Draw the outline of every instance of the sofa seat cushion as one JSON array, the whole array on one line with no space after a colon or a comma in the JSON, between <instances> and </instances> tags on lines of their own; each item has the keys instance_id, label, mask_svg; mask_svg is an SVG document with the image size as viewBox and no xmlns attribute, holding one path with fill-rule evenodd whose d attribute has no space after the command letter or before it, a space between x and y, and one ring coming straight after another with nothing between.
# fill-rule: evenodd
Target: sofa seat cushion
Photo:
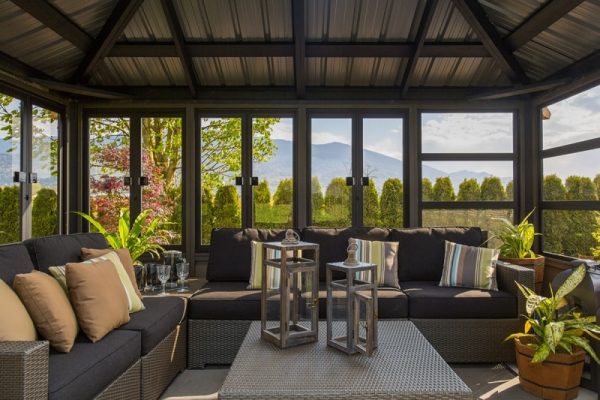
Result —
<instances>
[{"instance_id":1,"label":"sofa seat cushion","mask_svg":"<svg viewBox=\"0 0 600 400\"><path fill-rule=\"evenodd\" d=\"M480 319L518 318L517 297L507 292L466 288L448 287L439 287L439 282L431 281L413 281L411 282L401 282L401 287L408 297L410 318L439 319L482 318Z\"/></svg>"},{"instance_id":2,"label":"sofa seat cushion","mask_svg":"<svg viewBox=\"0 0 600 400\"><path fill-rule=\"evenodd\" d=\"M186 307L185 299L174 296L162 297L154 297L148 296L144 298L145 310L136 313L130 314L130 320L127 324L120 326L119 330L137 331L141 333L141 352L142 356L147 354L159 344L162 340L168 336L185 317Z\"/></svg>"},{"instance_id":3,"label":"sofa seat cushion","mask_svg":"<svg viewBox=\"0 0 600 400\"><path fill-rule=\"evenodd\" d=\"M260 290L246 290L247 282L208 282L201 292L190 300L189 319L229 320L260 320L261 316L260 298L261 294ZM380 287L378 291L378 310L380 318L406 318L408 314L408 298L403 292L395 288L385 287ZM324 283L320 283L319 298L319 318L326 319L326 288Z\"/></svg>"},{"instance_id":4,"label":"sofa seat cushion","mask_svg":"<svg viewBox=\"0 0 600 400\"><path fill-rule=\"evenodd\" d=\"M49 362L49 400L60 399L90 399L96 396L137 361L140 357L141 337L140 332L128 331L113 331L94 344L84 334L79 334L73 347L69 353L59 353L50 349Z\"/></svg>"}]
</instances>

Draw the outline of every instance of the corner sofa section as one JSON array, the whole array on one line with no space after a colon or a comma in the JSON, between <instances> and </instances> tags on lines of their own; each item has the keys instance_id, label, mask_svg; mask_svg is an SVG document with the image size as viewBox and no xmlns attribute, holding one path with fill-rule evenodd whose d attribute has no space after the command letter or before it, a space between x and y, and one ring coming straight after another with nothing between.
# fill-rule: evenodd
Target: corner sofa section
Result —
<instances>
[{"instance_id":1,"label":"corner sofa section","mask_svg":"<svg viewBox=\"0 0 600 400\"><path fill-rule=\"evenodd\" d=\"M524 301L514 282L519 282L533 288L533 272L525 268L502 263L497 264L498 291L439 287L444 257L444 244L446 240L473 246L480 246L486 241L486 233L478 228L428 228L406 229L362 228L331 229L327 228L306 228L300 232L302 240L320 244L319 276L320 280L319 308L320 318L325 318L325 267L327 263L345 259L348 239L352 237L363 239L399 242L398 256L400 289L380 286L378 293L379 319L411 319L447 362L487 362L510 361L515 358L511 343L502 343L505 336L523 327L519 316L524 312ZM225 229L213 230L207 273L208 282L199 293L190 300L189 321L188 368L201 368L209 364L231 364L252 320L260 320L260 290L246 290L250 276L251 254L251 241L274 241L283 239L284 230L250 229Z\"/></svg>"},{"instance_id":2,"label":"corner sofa section","mask_svg":"<svg viewBox=\"0 0 600 400\"><path fill-rule=\"evenodd\" d=\"M185 300L177 297L153 298L147 297L143 299L147 309L130 315L131 319L128 323L111 332L97 343L93 343L81 332L72 350L68 353L60 353L48 348L47 342L20 342L22 348L17 348L9 342L0 343L0 357L11 360L13 369L20 371L10 384L14 387L15 398L82 399L157 399L172 380L186 365L187 320ZM84 234L59 235L28 240L22 243L0 246L0 277L10 286L16 274L31 272L34 268L46 273L51 266L80 261L80 251L82 247L97 248L109 247L101 234ZM3 389L5 380L1 375Z\"/></svg>"}]
</instances>

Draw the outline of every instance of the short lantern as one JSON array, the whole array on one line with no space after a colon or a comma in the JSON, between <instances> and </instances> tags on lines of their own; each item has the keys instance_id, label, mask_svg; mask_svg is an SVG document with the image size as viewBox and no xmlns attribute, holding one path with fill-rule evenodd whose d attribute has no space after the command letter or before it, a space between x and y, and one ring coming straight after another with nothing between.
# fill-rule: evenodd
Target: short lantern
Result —
<instances>
[{"instance_id":1,"label":"short lantern","mask_svg":"<svg viewBox=\"0 0 600 400\"><path fill-rule=\"evenodd\" d=\"M261 325L261 338L283 348L318 341L318 275L319 245L301 241L297 243L267 242L263 244L262 260ZM312 258L306 257L312 254Z\"/></svg>"},{"instance_id":2,"label":"short lantern","mask_svg":"<svg viewBox=\"0 0 600 400\"><path fill-rule=\"evenodd\" d=\"M326 268L327 296L327 344L348 354L361 353L371 356L373 352L377 347L377 294L376 265L360 262L355 265L347 265L343 262L327 263ZM340 279L333 279L334 272L345 277Z\"/></svg>"}]
</instances>

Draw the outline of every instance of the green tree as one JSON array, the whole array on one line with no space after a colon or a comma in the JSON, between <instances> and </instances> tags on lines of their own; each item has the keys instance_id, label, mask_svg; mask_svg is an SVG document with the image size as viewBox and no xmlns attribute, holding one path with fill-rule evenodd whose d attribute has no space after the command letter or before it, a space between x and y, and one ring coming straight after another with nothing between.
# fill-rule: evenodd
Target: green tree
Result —
<instances>
[{"instance_id":1,"label":"green tree","mask_svg":"<svg viewBox=\"0 0 600 400\"><path fill-rule=\"evenodd\" d=\"M455 194L453 186L450 178L446 176L447 177L438 177L435 182L432 192L432 201L455 201Z\"/></svg>"},{"instance_id":2,"label":"green tree","mask_svg":"<svg viewBox=\"0 0 600 400\"><path fill-rule=\"evenodd\" d=\"M53 189L43 188L37 192L33 201L32 210L32 237L38 237L52 235L58 233L57 202L57 194Z\"/></svg>"},{"instance_id":3,"label":"green tree","mask_svg":"<svg viewBox=\"0 0 600 400\"><path fill-rule=\"evenodd\" d=\"M505 200L506 196L503 185L499 177L489 176L485 177L481 184L481 200L488 201L498 201Z\"/></svg>"},{"instance_id":4,"label":"green tree","mask_svg":"<svg viewBox=\"0 0 600 400\"><path fill-rule=\"evenodd\" d=\"M339 177L337 178L333 178L327 187L324 200L324 205L326 213L329 215L329 222L335 226L346 226L350 224L351 220L352 207L351 198L351 187L347 186L344 178Z\"/></svg>"},{"instance_id":5,"label":"green tree","mask_svg":"<svg viewBox=\"0 0 600 400\"><path fill-rule=\"evenodd\" d=\"M203 188L201 196L201 218L202 222L201 226L202 232L202 244L209 244L212 230L215 225L214 216L214 212L213 197L211 191L207 188Z\"/></svg>"},{"instance_id":6,"label":"green tree","mask_svg":"<svg viewBox=\"0 0 600 400\"><path fill-rule=\"evenodd\" d=\"M553 174L544 177L543 186L543 194L544 200L551 201L561 201L566 199L566 189L561 179L557 175Z\"/></svg>"},{"instance_id":7,"label":"green tree","mask_svg":"<svg viewBox=\"0 0 600 400\"><path fill-rule=\"evenodd\" d=\"M215 222L221 227L238 227L241 225L240 204L240 200L238 195L236 186L232 185L223 185L217 191L214 200L214 206L213 213Z\"/></svg>"},{"instance_id":8,"label":"green tree","mask_svg":"<svg viewBox=\"0 0 600 400\"><path fill-rule=\"evenodd\" d=\"M0 242L3 243L15 242L20 240L20 188L17 186L7 186L0 189Z\"/></svg>"},{"instance_id":9,"label":"green tree","mask_svg":"<svg viewBox=\"0 0 600 400\"><path fill-rule=\"evenodd\" d=\"M278 185L275 193L273 199L274 205L291 205L293 202L293 182L291 178L285 178L280 181Z\"/></svg>"},{"instance_id":10,"label":"green tree","mask_svg":"<svg viewBox=\"0 0 600 400\"><path fill-rule=\"evenodd\" d=\"M312 208L313 212L321 210L324 204L324 199L320 182L317 176L313 176L311 179L311 194Z\"/></svg>"},{"instance_id":11,"label":"green tree","mask_svg":"<svg viewBox=\"0 0 600 400\"><path fill-rule=\"evenodd\" d=\"M389 178L384 183L382 190L380 203L382 224L387 227L403 227L403 185L401 180L397 178Z\"/></svg>"},{"instance_id":12,"label":"green tree","mask_svg":"<svg viewBox=\"0 0 600 400\"><path fill-rule=\"evenodd\" d=\"M431 180L427 178L423 178L422 181L422 200L425 201L432 201L433 199L433 186Z\"/></svg>"},{"instance_id":13,"label":"green tree","mask_svg":"<svg viewBox=\"0 0 600 400\"><path fill-rule=\"evenodd\" d=\"M596 216L596 212L592 211L573 211L568 213L568 217L563 242L565 254L577 257L590 257L596 243L593 234L598 228ZM592 180L588 177L574 176L570 176L565 180L566 194L566 199L576 201L597 200L596 187Z\"/></svg>"},{"instance_id":14,"label":"green tree","mask_svg":"<svg viewBox=\"0 0 600 400\"><path fill-rule=\"evenodd\" d=\"M271 196L268 181L265 179L260 182L258 186L254 190L254 202L257 204L270 204L271 200Z\"/></svg>"},{"instance_id":15,"label":"green tree","mask_svg":"<svg viewBox=\"0 0 600 400\"><path fill-rule=\"evenodd\" d=\"M363 200L364 204L363 209L363 226L376 226L380 225L379 210L379 200L377 190L375 183L373 179L369 179L369 185L363 187Z\"/></svg>"},{"instance_id":16,"label":"green tree","mask_svg":"<svg viewBox=\"0 0 600 400\"><path fill-rule=\"evenodd\" d=\"M460 183L459 188L457 199L459 201L478 201L481 194L479 184L475 178L465 179Z\"/></svg>"},{"instance_id":17,"label":"green tree","mask_svg":"<svg viewBox=\"0 0 600 400\"><path fill-rule=\"evenodd\" d=\"M543 216L543 239L544 251L560 254L564 254L565 250L563 245L565 234L565 227L569 222L568 220L569 216L565 211L559 210L545 210ZM553 174L544 177L543 186L543 196L545 201L560 201L566 199L566 189L562 181L558 176Z\"/></svg>"},{"instance_id":18,"label":"green tree","mask_svg":"<svg viewBox=\"0 0 600 400\"><path fill-rule=\"evenodd\" d=\"M514 200L514 189L513 187L514 185L512 180L508 182L505 189L505 200L510 200L510 201Z\"/></svg>"},{"instance_id":19,"label":"green tree","mask_svg":"<svg viewBox=\"0 0 600 400\"><path fill-rule=\"evenodd\" d=\"M600 199L600 174L597 174L594 178L594 185L595 183L598 198Z\"/></svg>"},{"instance_id":20,"label":"green tree","mask_svg":"<svg viewBox=\"0 0 600 400\"><path fill-rule=\"evenodd\" d=\"M566 198L568 200L596 200L598 199L596 186L595 185L590 178L586 177L576 176L569 176L565 182L565 186L567 191Z\"/></svg>"}]
</instances>

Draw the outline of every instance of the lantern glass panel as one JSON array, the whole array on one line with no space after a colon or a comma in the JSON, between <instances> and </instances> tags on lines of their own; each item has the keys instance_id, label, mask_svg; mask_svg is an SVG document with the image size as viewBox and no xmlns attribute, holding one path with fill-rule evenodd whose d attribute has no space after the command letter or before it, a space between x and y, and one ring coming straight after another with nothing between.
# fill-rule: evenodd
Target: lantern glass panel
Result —
<instances>
[{"instance_id":1,"label":"lantern glass panel","mask_svg":"<svg viewBox=\"0 0 600 400\"><path fill-rule=\"evenodd\" d=\"M332 322L331 326L332 334L332 339L336 342L345 347L347 347L347 337L349 316L348 313L348 293L346 287L333 282L331 286L332 290L331 307L332 305Z\"/></svg>"},{"instance_id":2,"label":"lantern glass panel","mask_svg":"<svg viewBox=\"0 0 600 400\"><path fill-rule=\"evenodd\" d=\"M267 264L266 269L267 278L266 283L267 287L266 302L266 329L279 336L278 332L280 327L281 315L280 276L280 269Z\"/></svg>"}]
</instances>

